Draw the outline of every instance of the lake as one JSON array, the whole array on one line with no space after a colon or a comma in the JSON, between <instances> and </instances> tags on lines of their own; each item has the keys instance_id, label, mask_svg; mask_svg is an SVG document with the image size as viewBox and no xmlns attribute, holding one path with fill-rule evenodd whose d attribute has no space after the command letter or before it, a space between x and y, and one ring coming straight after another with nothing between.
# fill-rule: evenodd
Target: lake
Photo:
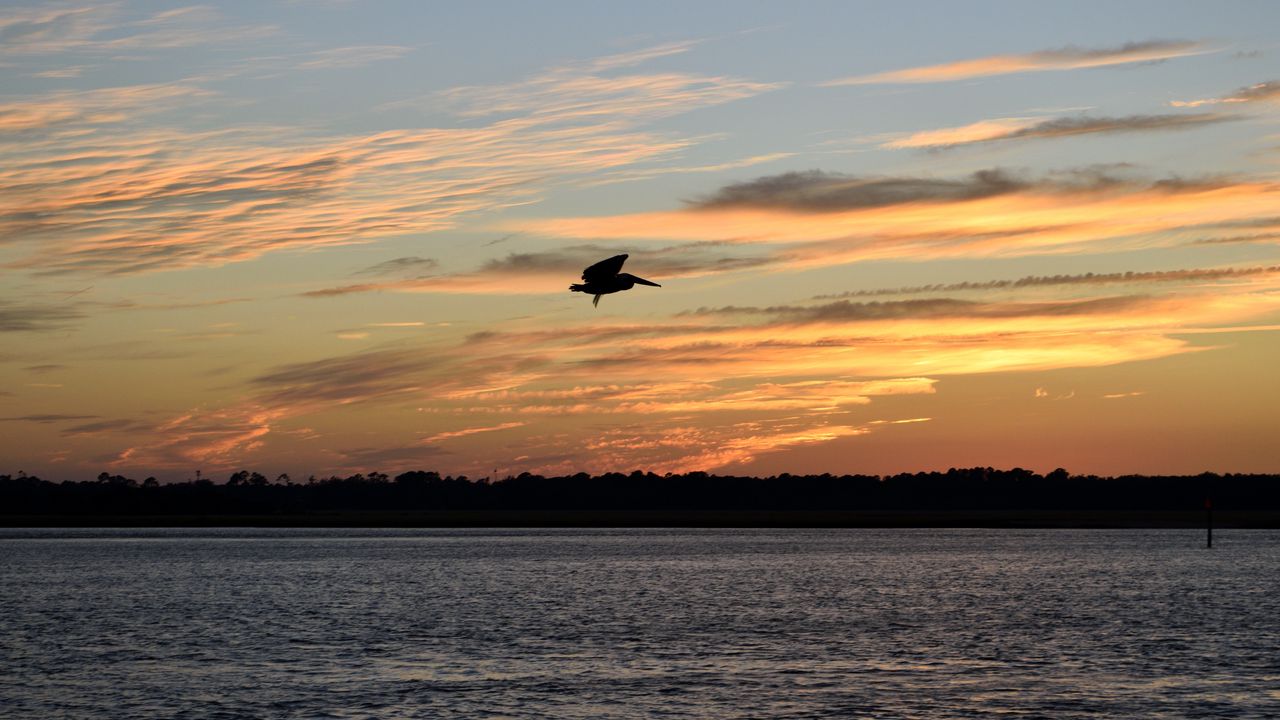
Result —
<instances>
[{"instance_id":1,"label":"lake","mask_svg":"<svg viewBox=\"0 0 1280 720\"><path fill-rule=\"evenodd\" d=\"M1210 551L1200 530L539 530L7 529L0 531L0 711L5 718L951 718L992 716L1066 718L1280 717L1280 530L1220 530Z\"/></svg>"}]
</instances>

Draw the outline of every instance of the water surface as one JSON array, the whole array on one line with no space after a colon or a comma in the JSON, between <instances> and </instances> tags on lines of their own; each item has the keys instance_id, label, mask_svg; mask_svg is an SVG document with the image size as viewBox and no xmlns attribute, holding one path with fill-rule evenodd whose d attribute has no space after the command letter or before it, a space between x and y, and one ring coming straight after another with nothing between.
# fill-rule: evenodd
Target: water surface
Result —
<instances>
[{"instance_id":1,"label":"water surface","mask_svg":"<svg viewBox=\"0 0 1280 720\"><path fill-rule=\"evenodd\" d=\"M1202 533L1184 530L369 530L116 530L0 530L0 700L5 718L191 718L286 717L309 718L730 718L1169 717L1280 717L1280 531L1219 531L1213 550L1204 550Z\"/></svg>"}]
</instances>

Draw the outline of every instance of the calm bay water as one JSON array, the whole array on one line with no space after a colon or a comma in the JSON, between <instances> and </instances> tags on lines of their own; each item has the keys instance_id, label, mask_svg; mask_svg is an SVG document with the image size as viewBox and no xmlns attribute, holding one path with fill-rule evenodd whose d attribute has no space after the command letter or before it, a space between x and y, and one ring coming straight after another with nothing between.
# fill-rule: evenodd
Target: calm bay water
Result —
<instances>
[{"instance_id":1,"label":"calm bay water","mask_svg":"<svg viewBox=\"0 0 1280 720\"><path fill-rule=\"evenodd\" d=\"M1280 531L1220 531L1210 552L1196 531L804 530L0 530L0 714L7 718L326 718L778 718L1117 717L1280 717Z\"/></svg>"}]
</instances>

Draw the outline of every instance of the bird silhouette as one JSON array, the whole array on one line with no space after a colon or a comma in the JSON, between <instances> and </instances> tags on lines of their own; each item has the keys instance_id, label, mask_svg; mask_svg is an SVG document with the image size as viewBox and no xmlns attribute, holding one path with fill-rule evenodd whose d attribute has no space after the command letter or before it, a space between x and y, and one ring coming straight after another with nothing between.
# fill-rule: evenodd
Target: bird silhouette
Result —
<instances>
[{"instance_id":1,"label":"bird silhouette","mask_svg":"<svg viewBox=\"0 0 1280 720\"><path fill-rule=\"evenodd\" d=\"M597 306L601 295L628 290L638 284L661 287L659 284L627 273L620 273L621 268L629 255L621 254L596 263L585 269L582 274L583 284L572 284L569 289L574 292L582 292L594 295L593 306Z\"/></svg>"}]
</instances>

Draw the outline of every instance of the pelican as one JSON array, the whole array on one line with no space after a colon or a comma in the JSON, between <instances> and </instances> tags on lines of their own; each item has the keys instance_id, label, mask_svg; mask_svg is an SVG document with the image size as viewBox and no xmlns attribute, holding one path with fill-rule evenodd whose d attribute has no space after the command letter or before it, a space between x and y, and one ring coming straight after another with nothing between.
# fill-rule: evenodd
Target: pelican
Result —
<instances>
[{"instance_id":1,"label":"pelican","mask_svg":"<svg viewBox=\"0 0 1280 720\"><path fill-rule=\"evenodd\" d=\"M629 255L621 254L596 263L585 269L582 274L583 284L572 284L569 289L574 292L594 293L593 306L597 306L601 295L628 290L638 284L661 287L659 284L627 273L620 273L621 268Z\"/></svg>"}]
</instances>

